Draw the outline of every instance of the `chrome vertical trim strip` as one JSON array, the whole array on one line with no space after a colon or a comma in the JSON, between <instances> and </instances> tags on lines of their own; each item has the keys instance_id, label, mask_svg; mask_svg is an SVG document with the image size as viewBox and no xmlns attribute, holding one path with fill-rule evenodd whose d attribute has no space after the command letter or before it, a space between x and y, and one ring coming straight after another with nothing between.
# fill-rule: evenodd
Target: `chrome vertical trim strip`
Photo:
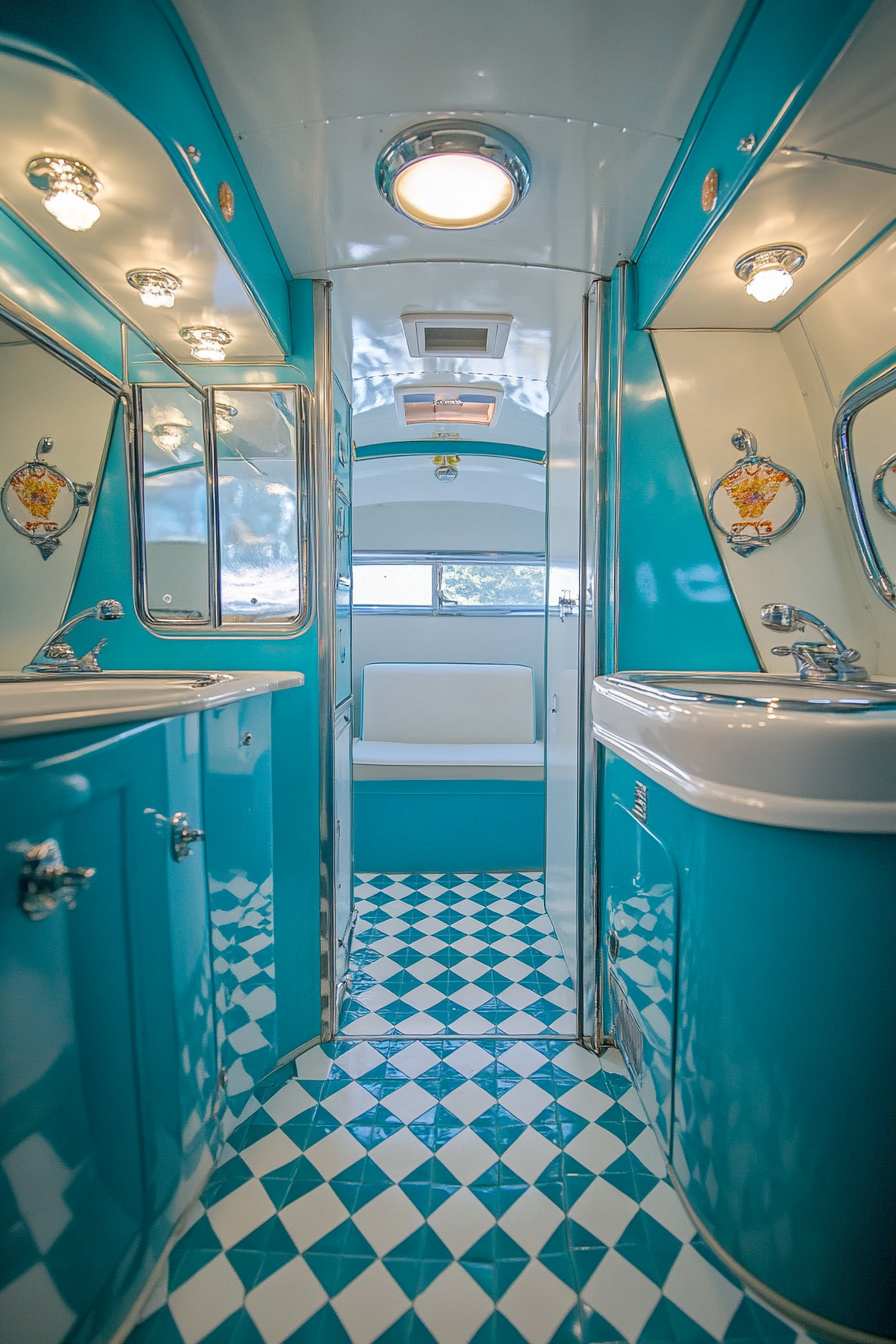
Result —
<instances>
[{"instance_id":1,"label":"chrome vertical trim strip","mask_svg":"<svg viewBox=\"0 0 896 1344\"><path fill-rule=\"evenodd\" d=\"M624 383L624 353L626 329L626 295L627 263L622 263L619 268L620 276L617 292L615 369L616 379L614 403L614 431L612 448L613 458L608 477L613 496L611 501L613 522L610 552L607 559L610 566L609 589L611 608L610 641L607 650L607 666L600 670L607 673L618 670L619 602L619 558L620 502L621 497L620 478L622 435L622 418Z\"/></svg>"},{"instance_id":2,"label":"chrome vertical trim strip","mask_svg":"<svg viewBox=\"0 0 896 1344\"><path fill-rule=\"evenodd\" d=\"M896 584L885 568L869 527L862 498L851 442L853 421L862 409L896 387L896 364L861 385L845 398L838 409L833 423L833 453L850 526L865 574L880 599L891 609L896 609Z\"/></svg>"},{"instance_id":3,"label":"chrome vertical trim strip","mask_svg":"<svg viewBox=\"0 0 896 1344\"><path fill-rule=\"evenodd\" d=\"M319 787L320 856L319 871L321 1018L321 1040L332 1040L337 1028L336 984L334 765L335 650L335 550L333 461L334 421L332 382L331 281L314 281L313 299L315 407L313 460L316 504L315 531L317 619L319 662Z\"/></svg>"},{"instance_id":4,"label":"chrome vertical trim strip","mask_svg":"<svg viewBox=\"0 0 896 1344\"><path fill-rule=\"evenodd\" d=\"M221 624L221 586L222 582L219 517L219 499L217 461L217 436L214 430L214 387L207 387L202 393L203 417L203 435L206 463L206 486L208 529L209 591L209 626L217 631Z\"/></svg>"}]
</instances>

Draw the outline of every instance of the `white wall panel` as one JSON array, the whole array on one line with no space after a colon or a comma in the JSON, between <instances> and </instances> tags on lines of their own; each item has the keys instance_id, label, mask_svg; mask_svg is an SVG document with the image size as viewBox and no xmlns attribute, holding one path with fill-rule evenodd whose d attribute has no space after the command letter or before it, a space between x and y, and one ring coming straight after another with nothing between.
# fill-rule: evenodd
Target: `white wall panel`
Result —
<instances>
[{"instance_id":1,"label":"white wall panel","mask_svg":"<svg viewBox=\"0 0 896 1344\"><path fill-rule=\"evenodd\" d=\"M828 622L847 643L859 648L870 671L878 670L877 633L870 609L870 595L860 585L830 454L821 452L798 380L779 335L772 333L667 331L655 333L656 344L692 468L705 502L712 484L732 465L737 455L729 440L739 425L755 433L760 451L794 472L805 486L807 503L803 519L785 538L746 558L735 554L718 534L720 552L742 612L766 669L793 672L793 660L771 655L771 646L789 642L761 625L758 609L767 602L788 602L811 611Z\"/></svg>"},{"instance_id":2,"label":"white wall panel","mask_svg":"<svg viewBox=\"0 0 896 1344\"><path fill-rule=\"evenodd\" d=\"M420 502L416 504L384 503L355 508L353 515L353 543L355 551L372 550L492 550L543 552L545 543L544 513L511 506L470 503L443 503Z\"/></svg>"}]
</instances>

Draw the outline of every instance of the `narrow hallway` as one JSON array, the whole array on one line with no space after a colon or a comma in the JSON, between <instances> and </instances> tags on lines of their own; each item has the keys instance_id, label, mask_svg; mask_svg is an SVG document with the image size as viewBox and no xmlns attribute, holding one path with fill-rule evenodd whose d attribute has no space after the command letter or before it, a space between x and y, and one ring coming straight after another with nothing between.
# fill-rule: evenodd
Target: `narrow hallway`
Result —
<instances>
[{"instance_id":1,"label":"narrow hallway","mask_svg":"<svg viewBox=\"0 0 896 1344\"><path fill-rule=\"evenodd\" d=\"M464 874L358 874L354 908L357 913L351 952L351 994L343 1009L341 1029L345 1035L375 1037L395 1034L422 1038L442 1034L473 1037L497 1034L516 1038L541 1035L575 1036L576 1028L574 989L545 905L542 874L531 872Z\"/></svg>"}]
</instances>

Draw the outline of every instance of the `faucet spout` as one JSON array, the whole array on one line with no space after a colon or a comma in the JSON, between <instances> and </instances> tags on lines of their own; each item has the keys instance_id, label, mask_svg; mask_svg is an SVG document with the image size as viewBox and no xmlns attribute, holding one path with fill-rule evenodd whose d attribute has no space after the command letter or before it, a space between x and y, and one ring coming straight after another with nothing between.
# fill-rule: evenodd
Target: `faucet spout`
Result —
<instances>
[{"instance_id":1,"label":"faucet spout","mask_svg":"<svg viewBox=\"0 0 896 1344\"><path fill-rule=\"evenodd\" d=\"M765 627L776 631L803 631L808 624L824 637L824 642L796 641L790 646L774 646L771 651L774 656L793 655L800 680L826 680L855 681L866 680L868 676L866 669L858 664L861 655L858 650L847 647L828 624L808 612L785 603L770 603L760 608L760 617Z\"/></svg>"},{"instance_id":2,"label":"faucet spout","mask_svg":"<svg viewBox=\"0 0 896 1344\"><path fill-rule=\"evenodd\" d=\"M90 673L95 674L103 672L96 658L97 653L107 642L105 638L81 658L77 658L66 637L73 628L83 621L92 618L102 621L117 620L124 616L123 606L115 599L101 599L92 607L82 611L59 627L44 641L29 664L22 668L23 673Z\"/></svg>"}]
</instances>

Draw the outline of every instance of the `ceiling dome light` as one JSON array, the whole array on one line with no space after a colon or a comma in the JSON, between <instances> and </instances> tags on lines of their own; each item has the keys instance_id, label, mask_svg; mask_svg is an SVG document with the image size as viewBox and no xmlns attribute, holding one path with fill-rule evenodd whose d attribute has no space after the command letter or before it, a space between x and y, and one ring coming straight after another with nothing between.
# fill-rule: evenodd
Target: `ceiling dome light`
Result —
<instances>
[{"instance_id":1,"label":"ceiling dome light","mask_svg":"<svg viewBox=\"0 0 896 1344\"><path fill-rule=\"evenodd\" d=\"M163 422L152 428L151 433L152 438L157 447L171 453L175 453L183 444L187 431L191 426L189 422Z\"/></svg>"},{"instance_id":2,"label":"ceiling dome light","mask_svg":"<svg viewBox=\"0 0 896 1344\"><path fill-rule=\"evenodd\" d=\"M44 192L43 205L63 226L73 231L88 231L100 216L100 210L93 198L103 188L93 170L78 160L56 155L45 155L32 159L24 170L32 185Z\"/></svg>"},{"instance_id":3,"label":"ceiling dome light","mask_svg":"<svg viewBox=\"0 0 896 1344\"><path fill-rule=\"evenodd\" d=\"M734 264L735 275L745 283L746 292L761 303L771 302L781 297L791 289L793 284L793 275L807 260L807 252L797 245L779 245L745 254Z\"/></svg>"},{"instance_id":4,"label":"ceiling dome light","mask_svg":"<svg viewBox=\"0 0 896 1344\"><path fill-rule=\"evenodd\" d=\"M224 347L233 340L231 333L217 326L205 325L199 325L181 328L179 333L182 339L190 345L190 353L197 359L207 362L223 362L225 358Z\"/></svg>"},{"instance_id":5,"label":"ceiling dome light","mask_svg":"<svg viewBox=\"0 0 896 1344\"><path fill-rule=\"evenodd\" d=\"M176 276L164 269L138 269L127 272L126 277L129 284L138 291L144 305L153 308L170 308L174 305L176 293L182 286L182 281Z\"/></svg>"},{"instance_id":6,"label":"ceiling dome light","mask_svg":"<svg viewBox=\"0 0 896 1344\"><path fill-rule=\"evenodd\" d=\"M525 149L514 137L499 129L474 121L449 120L418 124L403 131L383 149L376 163L377 185L383 197L400 213L426 227L455 230L480 227L503 218L518 204L530 187L531 168Z\"/></svg>"},{"instance_id":7,"label":"ceiling dome light","mask_svg":"<svg viewBox=\"0 0 896 1344\"><path fill-rule=\"evenodd\" d=\"M215 424L216 434L225 435L233 432L233 418L237 416L238 412L237 408L229 404L215 401Z\"/></svg>"}]
</instances>

